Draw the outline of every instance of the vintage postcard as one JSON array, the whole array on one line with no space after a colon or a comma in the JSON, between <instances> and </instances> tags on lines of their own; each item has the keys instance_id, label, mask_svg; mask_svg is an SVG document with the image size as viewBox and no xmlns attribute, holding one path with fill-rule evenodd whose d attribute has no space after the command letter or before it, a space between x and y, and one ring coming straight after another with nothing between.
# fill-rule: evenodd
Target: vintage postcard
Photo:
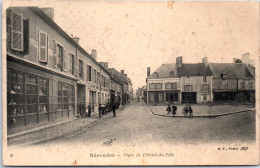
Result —
<instances>
[{"instance_id":1,"label":"vintage postcard","mask_svg":"<svg viewBox=\"0 0 260 168\"><path fill-rule=\"evenodd\" d=\"M4 0L2 8L2 49L2 70L3 74L2 91L3 164L7 166L125 166L148 165L152 166L195 165L259 165L259 111L260 21L259 2L204 2L172 1L123 1L41 0Z\"/></svg>"}]
</instances>

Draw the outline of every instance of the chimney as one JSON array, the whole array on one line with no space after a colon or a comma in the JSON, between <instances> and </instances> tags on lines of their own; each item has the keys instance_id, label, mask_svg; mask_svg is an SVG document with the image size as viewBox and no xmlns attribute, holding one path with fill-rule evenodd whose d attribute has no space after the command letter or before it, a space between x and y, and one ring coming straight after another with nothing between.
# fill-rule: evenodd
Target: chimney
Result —
<instances>
[{"instance_id":1,"label":"chimney","mask_svg":"<svg viewBox=\"0 0 260 168\"><path fill-rule=\"evenodd\" d=\"M52 8L41 8L41 9L47 16L48 14L48 18L49 16L53 21L54 19L54 9Z\"/></svg>"},{"instance_id":2,"label":"chimney","mask_svg":"<svg viewBox=\"0 0 260 168\"><path fill-rule=\"evenodd\" d=\"M121 74L124 74L124 70L121 70Z\"/></svg>"},{"instance_id":3,"label":"chimney","mask_svg":"<svg viewBox=\"0 0 260 168\"><path fill-rule=\"evenodd\" d=\"M183 67L182 66L182 56L180 56L176 58L176 62L177 68Z\"/></svg>"},{"instance_id":4,"label":"chimney","mask_svg":"<svg viewBox=\"0 0 260 168\"><path fill-rule=\"evenodd\" d=\"M104 68L108 69L108 62L99 62Z\"/></svg>"},{"instance_id":5,"label":"chimney","mask_svg":"<svg viewBox=\"0 0 260 168\"><path fill-rule=\"evenodd\" d=\"M72 37L73 40L78 44L79 44L79 37Z\"/></svg>"},{"instance_id":6,"label":"chimney","mask_svg":"<svg viewBox=\"0 0 260 168\"><path fill-rule=\"evenodd\" d=\"M208 57L204 57L202 60L202 63L206 66L208 66Z\"/></svg>"},{"instance_id":7,"label":"chimney","mask_svg":"<svg viewBox=\"0 0 260 168\"><path fill-rule=\"evenodd\" d=\"M150 75L150 67L147 67L147 77L151 76Z\"/></svg>"},{"instance_id":8,"label":"chimney","mask_svg":"<svg viewBox=\"0 0 260 168\"><path fill-rule=\"evenodd\" d=\"M91 50L91 57L95 59L96 61L97 57L97 51L95 50Z\"/></svg>"},{"instance_id":9,"label":"chimney","mask_svg":"<svg viewBox=\"0 0 260 168\"><path fill-rule=\"evenodd\" d=\"M242 55L242 62L248 64L249 62L249 57L250 53L246 53Z\"/></svg>"}]
</instances>

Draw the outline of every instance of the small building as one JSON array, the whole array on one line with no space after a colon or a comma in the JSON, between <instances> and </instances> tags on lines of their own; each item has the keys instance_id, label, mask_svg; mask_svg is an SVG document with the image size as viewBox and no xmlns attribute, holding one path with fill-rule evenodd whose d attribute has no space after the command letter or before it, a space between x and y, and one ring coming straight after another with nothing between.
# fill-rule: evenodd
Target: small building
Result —
<instances>
[{"instance_id":1,"label":"small building","mask_svg":"<svg viewBox=\"0 0 260 168\"><path fill-rule=\"evenodd\" d=\"M174 103L180 103L181 99L180 98L180 93L181 87L180 82L180 78L178 77L176 63L171 63L173 64L163 64L155 71L150 75L150 67L147 68L147 88L146 86L147 92L147 103L151 103L152 104L157 103L161 104L161 103L165 104Z\"/></svg>"},{"instance_id":2,"label":"small building","mask_svg":"<svg viewBox=\"0 0 260 168\"><path fill-rule=\"evenodd\" d=\"M180 78L181 88L181 103L205 103L212 102L212 91L211 87L213 74L212 74L211 70L208 65L207 58L203 58L202 63L188 64L182 62L182 57L177 57L176 59L177 73Z\"/></svg>"}]
</instances>

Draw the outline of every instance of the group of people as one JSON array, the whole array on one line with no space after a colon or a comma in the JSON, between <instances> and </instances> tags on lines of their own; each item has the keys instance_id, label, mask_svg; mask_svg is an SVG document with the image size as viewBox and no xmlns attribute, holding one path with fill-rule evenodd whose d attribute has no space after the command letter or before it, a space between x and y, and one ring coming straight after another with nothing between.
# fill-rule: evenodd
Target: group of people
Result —
<instances>
[{"instance_id":1,"label":"group of people","mask_svg":"<svg viewBox=\"0 0 260 168\"><path fill-rule=\"evenodd\" d=\"M184 117L193 117L193 112L192 108L190 104L186 104L183 108L182 114L183 112ZM169 104L166 110L167 111L167 115L168 115L172 113L172 114L174 118L177 113L177 107L176 105L172 105L172 108Z\"/></svg>"}]
</instances>

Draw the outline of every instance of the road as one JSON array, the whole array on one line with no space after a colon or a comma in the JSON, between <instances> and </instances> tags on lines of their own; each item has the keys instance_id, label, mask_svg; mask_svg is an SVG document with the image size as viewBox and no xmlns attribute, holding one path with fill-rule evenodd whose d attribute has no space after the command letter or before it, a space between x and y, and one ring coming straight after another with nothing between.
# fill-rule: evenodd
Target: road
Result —
<instances>
[{"instance_id":1,"label":"road","mask_svg":"<svg viewBox=\"0 0 260 168\"><path fill-rule=\"evenodd\" d=\"M64 138L54 140L44 143L45 145L60 144L64 143L67 144L76 144L109 145L114 144L135 145L147 143L147 144L155 142L161 143L178 144L182 143L187 144L219 143L242 142L250 142L255 140L255 116L254 112L250 112L213 118L176 118L157 116L153 115L151 112L143 102L132 102L131 104L127 105L117 113L117 117L113 117L112 113L108 114L110 116L105 119L100 120L88 128L84 128L79 132L69 135Z\"/></svg>"}]
</instances>

